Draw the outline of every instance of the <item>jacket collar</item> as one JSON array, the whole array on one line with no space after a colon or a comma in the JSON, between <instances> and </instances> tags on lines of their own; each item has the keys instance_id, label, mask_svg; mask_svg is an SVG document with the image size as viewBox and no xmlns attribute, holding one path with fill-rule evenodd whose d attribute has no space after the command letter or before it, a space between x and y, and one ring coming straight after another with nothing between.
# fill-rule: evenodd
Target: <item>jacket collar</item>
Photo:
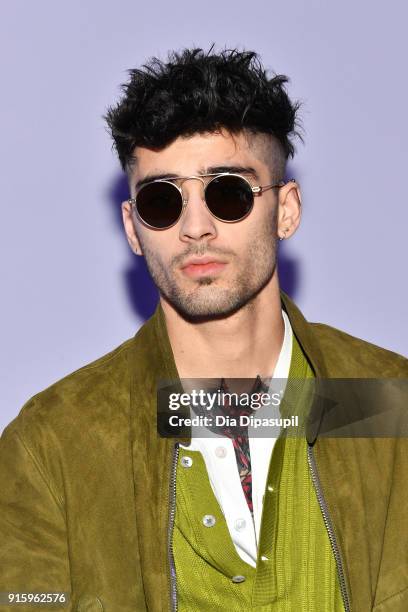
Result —
<instances>
[{"instance_id":1,"label":"jacket collar","mask_svg":"<svg viewBox=\"0 0 408 612\"><path fill-rule=\"evenodd\" d=\"M136 360L132 359L133 369L137 361L137 371L133 373L134 382L132 391L136 391L135 384L140 389L144 389L145 414L156 423L156 406L157 386L158 380L168 380L177 381L179 378L166 326L164 313L159 301L159 303L154 314L142 327L136 335L134 345L137 350L135 354ZM280 290L281 303L287 314L294 333L317 378L329 377L322 352L314 334L312 326L305 318L299 309L287 294ZM314 443L318 433L324 407L319 403L315 403L312 408L306 434L309 443Z\"/></svg>"},{"instance_id":2,"label":"jacket collar","mask_svg":"<svg viewBox=\"0 0 408 612\"><path fill-rule=\"evenodd\" d=\"M318 344L311 325L305 318L294 302L290 299L288 295L281 290L280 292L282 305L287 313L294 333L313 370L316 377L327 377L328 375L322 352Z\"/></svg>"}]
</instances>

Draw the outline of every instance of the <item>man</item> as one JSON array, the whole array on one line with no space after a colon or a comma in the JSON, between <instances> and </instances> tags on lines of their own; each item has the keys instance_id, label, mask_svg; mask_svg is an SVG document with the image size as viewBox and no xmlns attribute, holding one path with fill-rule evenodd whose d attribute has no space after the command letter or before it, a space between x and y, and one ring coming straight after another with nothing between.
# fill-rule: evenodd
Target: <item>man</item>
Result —
<instances>
[{"instance_id":1,"label":"man","mask_svg":"<svg viewBox=\"0 0 408 612\"><path fill-rule=\"evenodd\" d=\"M178 439L157 435L156 392L161 380L214 379L231 386L235 379L252 379L255 386L276 379L297 380L407 378L407 359L322 324L308 323L290 298L280 290L276 261L279 240L289 239L300 225L301 195L296 180L284 181L286 161L294 152L298 106L288 99L283 76L268 77L254 52L207 52L197 49L171 55L167 64L156 60L131 73L121 101L106 116L121 163L129 178L130 198L122 204L124 226L131 249L144 258L161 297L155 315L129 340L105 356L70 375L32 398L2 434L0 456L1 491L0 498L0 590L4 593L69 593L66 609L94 611L175 610L192 612L217 610L398 612L408 609L408 527L405 519L407 452L404 438L324 437L328 411L324 401L310 404L305 436L253 438L244 432L210 438L188 435Z\"/></svg>"}]
</instances>

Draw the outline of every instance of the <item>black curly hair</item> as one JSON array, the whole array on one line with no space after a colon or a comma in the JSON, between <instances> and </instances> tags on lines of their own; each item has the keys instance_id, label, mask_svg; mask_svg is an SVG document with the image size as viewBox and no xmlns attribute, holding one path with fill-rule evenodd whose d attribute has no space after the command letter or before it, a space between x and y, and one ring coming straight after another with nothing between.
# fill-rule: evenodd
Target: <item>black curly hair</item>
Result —
<instances>
[{"instance_id":1,"label":"black curly hair","mask_svg":"<svg viewBox=\"0 0 408 612\"><path fill-rule=\"evenodd\" d=\"M285 90L286 76L274 74L270 79L254 51L223 50L218 53L213 51L214 44L207 53L201 48L185 49L180 52L170 52L167 63L153 56L141 69L130 69L130 81L122 85L123 97L115 106L110 107L104 117L114 142L122 168L128 172L132 165L132 155L135 147L141 146L158 150L167 146L179 136L188 136L196 133L213 132L225 127L233 135L244 130L251 133L274 136L278 144L281 172L284 168L287 159L294 156L295 149L291 139L294 135L302 138L298 130L299 125L297 114L300 102L291 102Z\"/></svg>"}]
</instances>

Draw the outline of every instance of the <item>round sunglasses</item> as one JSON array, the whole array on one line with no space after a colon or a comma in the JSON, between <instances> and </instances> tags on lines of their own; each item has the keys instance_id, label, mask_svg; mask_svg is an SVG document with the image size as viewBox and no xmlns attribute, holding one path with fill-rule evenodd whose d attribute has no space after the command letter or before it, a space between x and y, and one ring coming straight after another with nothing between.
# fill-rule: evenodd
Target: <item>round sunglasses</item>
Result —
<instances>
[{"instance_id":1,"label":"round sunglasses","mask_svg":"<svg viewBox=\"0 0 408 612\"><path fill-rule=\"evenodd\" d=\"M183 196L181 186L176 185L173 181L184 181L188 179L196 179L202 181L204 188L204 196L207 209L218 220L230 223L241 221L251 212L254 202L254 195L260 195L266 190L284 186L284 182L262 186L254 186L244 177L238 174L230 173L217 173L183 177L175 177L154 180L143 185L134 198L128 199L129 203L135 206L138 215L142 222L150 228L160 230L169 228L176 224L180 218L187 203ZM205 185L203 178L212 177Z\"/></svg>"}]
</instances>

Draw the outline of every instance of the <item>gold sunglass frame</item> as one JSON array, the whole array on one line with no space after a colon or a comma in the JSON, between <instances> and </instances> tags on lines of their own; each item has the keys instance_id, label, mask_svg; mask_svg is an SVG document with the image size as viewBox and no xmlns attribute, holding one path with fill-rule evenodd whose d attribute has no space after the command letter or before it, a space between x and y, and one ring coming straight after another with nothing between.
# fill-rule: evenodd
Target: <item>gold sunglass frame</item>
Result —
<instances>
[{"instance_id":1,"label":"gold sunglass frame","mask_svg":"<svg viewBox=\"0 0 408 612\"><path fill-rule=\"evenodd\" d=\"M285 185L285 181L280 181L277 183L261 186L262 185L253 186L249 180L244 176L237 173L224 172L222 173L211 173L187 176L182 177L178 176L152 180L144 184L139 190L134 198L129 198L128 201L136 211L138 217L143 224L149 228L158 231L169 229L178 223L182 216L189 200L183 198L182 185L184 181L192 179L201 180L204 190L204 202L209 213L218 220L224 223L236 223L245 219L252 211L254 203L254 198L248 212L243 216L235 220L224 220L213 213L208 207L205 195L208 187L214 180L223 176L234 177L238 177L246 182L254 195L261 195L263 192L273 188L279 188ZM165 227L156 227L149 224L141 217L137 208L137 198L144 188L152 184L159 183L168 183L177 189L181 195L182 207L179 216L172 224ZM203 179L211 176L211 180L206 183ZM181 182L179 187L175 181ZM295 179L290 180L295 182Z\"/></svg>"}]
</instances>

